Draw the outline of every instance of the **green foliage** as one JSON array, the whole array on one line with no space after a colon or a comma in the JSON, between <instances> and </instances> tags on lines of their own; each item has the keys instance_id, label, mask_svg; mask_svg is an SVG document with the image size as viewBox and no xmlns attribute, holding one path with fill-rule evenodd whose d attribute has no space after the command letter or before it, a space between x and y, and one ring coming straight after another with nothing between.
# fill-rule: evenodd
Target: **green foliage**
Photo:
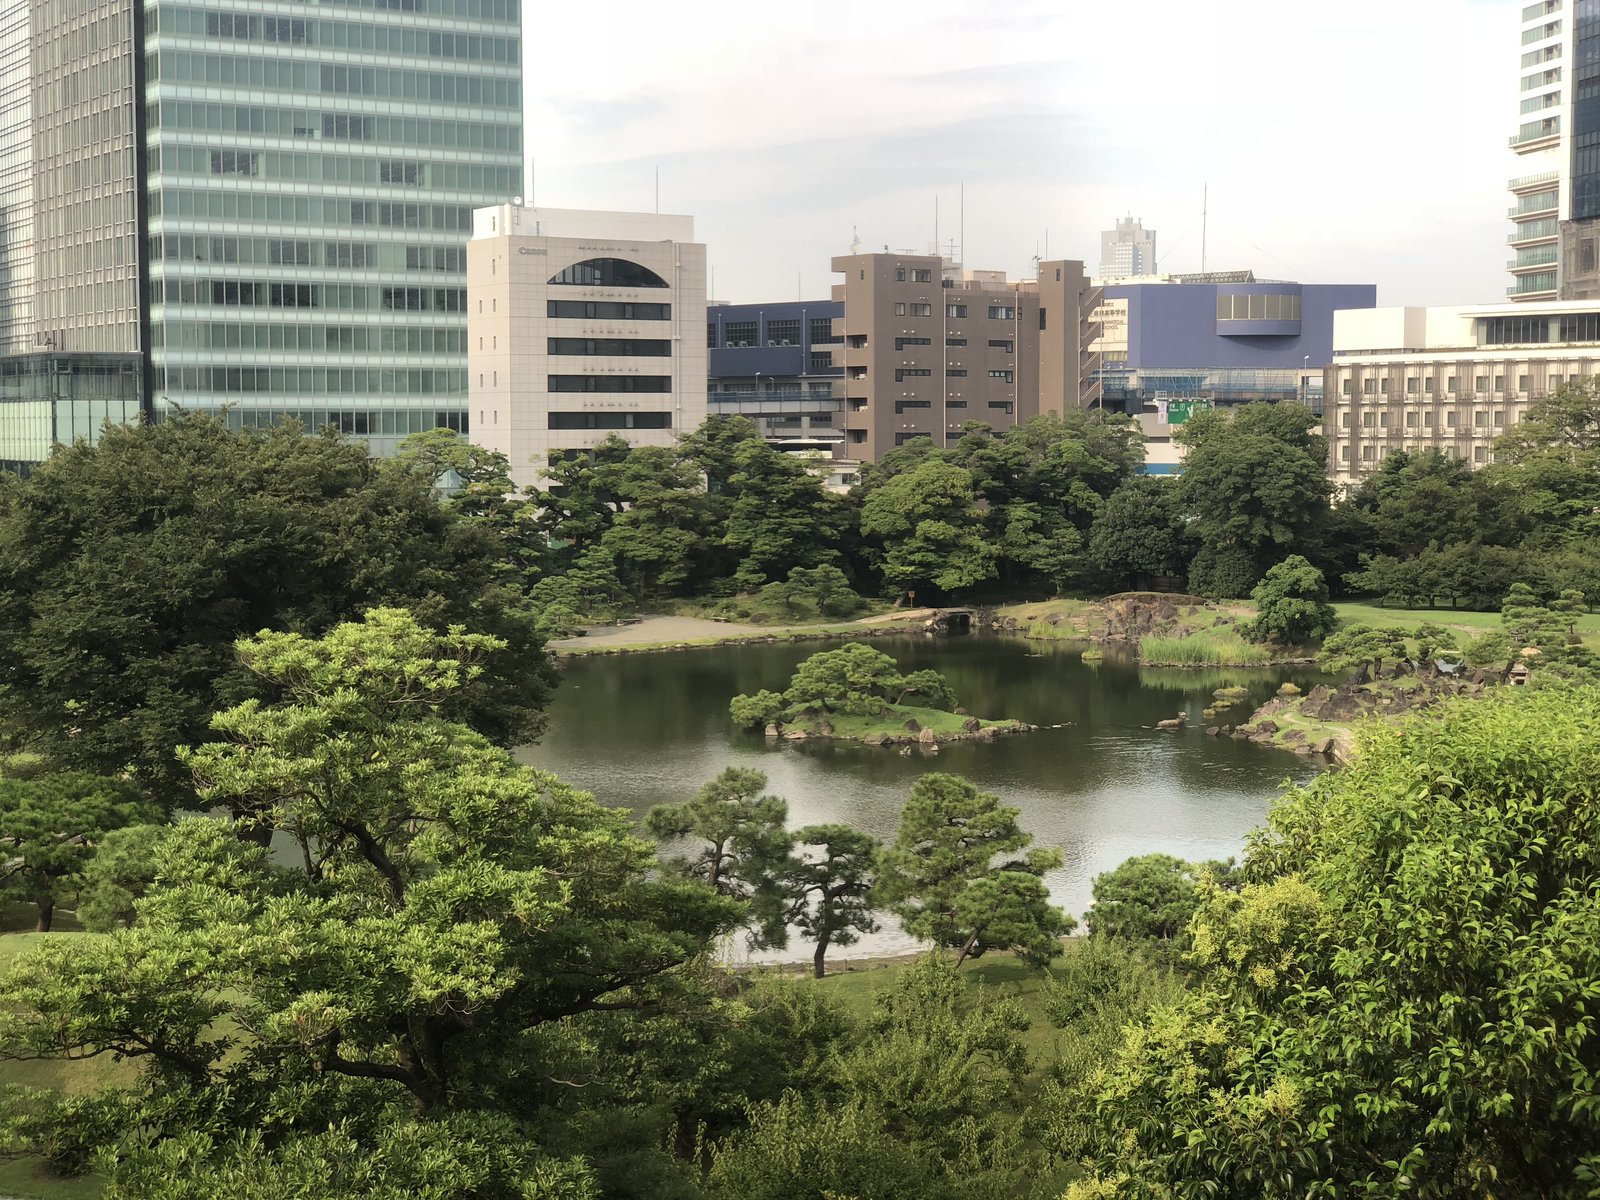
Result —
<instances>
[{"instance_id":1,"label":"green foliage","mask_svg":"<svg viewBox=\"0 0 1600 1200\"><path fill-rule=\"evenodd\" d=\"M1505 670L1511 661L1515 652L1510 637L1502 630L1489 630L1471 640L1465 648L1465 657L1468 664L1475 667Z\"/></svg>"},{"instance_id":2,"label":"green foliage","mask_svg":"<svg viewBox=\"0 0 1600 1200\"><path fill-rule=\"evenodd\" d=\"M730 701L729 710L734 723L741 729L762 729L781 720L787 705L783 696L764 688L753 694L738 694Z\"/></svg>"},{"instance_id":3,"label":"green foliage","mask_svg":"<svg viewBox=\"0 0 1600 1200\"><path fill-rule=\"evenodd\" d=\"M762 594L781 603L790 619L798 619L808 609L818 617L838 619L851 615L862 607L862 600L850 586L848 577L836 566L825 564L812 568L796 567L790 571L787 579L769 583L762 590Z\"/></svg>"},{"instance_id":4,"label":"green foliage","mask_svg":"<svg viewBox=\"0 0 1600 1200\"><path fill-rule=\"evenodd\" d=\"M404 606L435 627L468 620L505 643L472 689L456 695L454 715L505 745L527 741L538 729L554 674L521 598L497 583L500 548L491 531L441 505L425 472L369 461L363 446L304 435L295 424L264 431L231 431L215 418L180 413L157 424L112 427L95 443L64 447L29 477L0 490L0 661L6 662L7 686L0 694L0 725L54 762L111 776L129 770L147 793L166 806L194 802L188 774L175 760L174 748L202 741L211 712L266 691L234 656L234 639L265 628L293 628L314 636L374 605Z\"/></svg>"},{"instance_id":5,"label":"green foliage","mask_svg":"<svg viewBox=\"0 0 1600 1200\"><path fill-rule=\"evenodd\" d=\"M155 845L166 827L152 824L140 824L109 830L99 838L94 851L76 886L76 917L86 929L102 932L133 922L136 901L144 896L155 879Z\"/></svg>"},{"instance_id":6,"label":"green foliage","mask_svg":"<svg viewBox=\"0 0 1600 1200\"><path fill-rule=\"evenodd\" d=\"M1328 587L1322 573L1301 555L1292 555L1270 569L1250 595L1257 608L1257 617L1239 626L1240 634L1252 641L1276 641L1283 644L1298 645L1324 637L1337 626L1337 615L1329 601Z\"/></svg>"},{"instance_id":7,"label":"green foliage","mask_svg":"<svg viewBox=\"0 0 1600 1200\"><path fill-rule=\"evenodd\" d=\"M776 876L784 869L795 838L784 830L788 806L780 797L762 794L768 778L758 771L730 767L703 786L693 799L685 803L660 805L652 809L645 820L650 833L660 840L690 838L694 844L690 857L678 860L685 874L720 894L753 906L748 919L756 925L751 942L764 946L770 938L782 943L781 925L775 923L772 914L783 902Z\"/></svg>"},{"instance_id":8,"label":"green foliage","mask_svg":"<svg viewBox=\"0 0 1600 1200\"><path fill-rule=\"evenodd\" d=\"M783 697L795 710L867 715L881 713L907 689L894 658L860 642L836 650L819 652L800 663L791 678ZM934 687L933 683L924 677L918 687ZM946 686L940 696L949 696Z\"/></svg>"},{"instance_id":9,"label":"green foliage","mask_svg":"<svg viewBox=\"0 0 1600 1200\"><path fill-rule=\"evenodd\" d=\"M1196 551L1189 568L1189 588L1197 595L1220 599L1235 599L1248 597L1256 583L1260 580L1262 572L1251 552L1242 546L1223 544L1202 544Z\"/></svg>"},{"instance_id":10,"label":"green foliage","mask_svg":"<svg viewBox=\"0 0 1600 1200\"><path fill-rule=\"evenodd\" d=\"M815 943L813 960L815 977L824 977L826 952L833 946L848 946L858 941L860 935L880 928L869 901L880 846L877 840L844 824L805 826L792 836L801 849L813 848L811 852L792 857L780 870L779 888L788 906L781 916L783 926L792 927ZM777 944L786 943L786 936L768 939Z\"/></svg>"},{"instance_id":11,"label":"green foliage","mask_svg":"<svg viewBox=\"0 0 1600 1200\"><path fill-rule=\"evenodd\" d=\"M1352 764L1288 794L1250 845L1242 892L1210 891L1194 924L1196 989L1131 1030L1114 1064L1094 1084L1101 1129L1096 1186L1113 1196L1303 1195L1452 1197L1483 1194L1562 1197L1590 1195L1600 1164L1600 1106L1595 1095L1600 1039L1586 1014L1600 989L1600 870L1592 850L1600 830L1600 692L1504 689L1403 728L1372 727Z\"/></svg>"},{"instance_id":12,"label":"green foliage","mask_svg":"<svg viewBox=\"0 0 1600 1200\"><path fill-rule=\"evenodd\" d=\"M1250 643L1231 631L1202 631L1181 636L1146 636L1139 641L1140 662L1149 665L1190 666L1236 666L1265 665L1271 662L1272 654L1266 647Z\"/></svg>"},{"instance_id":13,"label":"green foliage","mask_svg":"<svg viewBox=\"0 0 1600 1200\"><path fill-rule=\"evenodd\" d=\"M992 948L1013 949L1028 962L1041 966L1060 953L1059 938L1073 928L1073 919L1049 904L1040 876L1062 862L1060 851L1032 849L1021 858L994 865L996 856L1025 850L1034 839L1015 823L1019 810L1002 805L996 795L982 792L960 776L930 772L915 784L901 816L895 843L882 854L874 901L898 915L908 932L942 946L959 948L958 963Z\"/></svg>"},{"instance_id":14,"label":"green foliage","mask_svg":"<svg viewBox=\"0 0 1600 1200\"><path fill-rule=\"evenodd\" d=\"M1564 676L1578 678L1600 676L1600 665L1593 652L1583 645L1576 629L1576 622L1583 609L1584 594L1569 590L1546 605L1527 584L1517 582L1508 592L1502 610L1502 620L1513 647L1537 652L1537 663L1541 671L1551 671Z\"/></svg>"},{"instance_id":15,"label":"green foliage","mask_svg":"<svg viewBox=\"0 0 1600 1200\"><path fill-rule=\"evenodd\" d=\"M1150 576L1184 576L1191 550L1187 518L1175 480L1159 476L1133 476L1108 497L1094 519L1088 553L1095 564L1115 587L1134 587Z\"/></svg>"},{"instance_id":16,"label":"green foliage","mask_svg":"<svg viewBox=\"0 0 1600 1200\"><path fill-rule=\"evenodd\" d=\"M632 835L628 816L525 766L446 714L498 648L495 639L458 630L434 634L402 610L377 610L316 640L273 632L240 642L239 653L281 699L246 701L214 718L218 740L181 756L200 781L202 802L250 815L246 822L193 818L168 829L155 844L155 876L127 928L46 941L16 959L0 983L0 1056L37 1057L114 1053L133 1066L135 1082L122 1090L29 1103L19 1136L24 1151L64 1142L104 1149L113 1186L137 1193L146 1167L201 1134L215 1144L191 1143L225 1182L237 1164L243 1195L275 1171L251 1146L254 1132L270 1138L274 1163L311 1162L340 1151L319 1139L346 1130L381 1184L388 1133L423 1146L438 1123L496 1111L516 1113L516 1134L493 1137L511 1189L477 1194L538 1195L547 1166L537 1147L545 1108L569 1101L536 1048L538 1032L607 1009L669 1002L678 970L740 919L739 906L698 883L659 872L649 844ZM282 866L240 836L254 822L275 829L296 851ZM494 1178L456 1170L442 1153L422 1164L450 1179ZM426 1179L394 1163L395 1195ZM551 1181L580 1179L578 1169L555 1163ZM469 1196L471 1184L440 1184L437 1194Z\"/></svg>"},{"instance_id":17,"label":"green foliage","mask_svg":"<svg viewBox=\"0 0 1600 1200\"><path fill-rule=\"evenodd\" d=\"M38 910L37 930L49 931L57 902L76 891L103 835L110 831L154 820L157 815L130 783L81 772L58 772L27 779L0 778L0 896L10 894L35 904Z\"/></svg>"},{"instance_id":18,"label":"green foliage","mask_svg":"<svg viewBox=\"0 0 1600 1200\"><path fill-rule=\"evenodd\" d=\"M1327 637L1318 655L1318 663L1325 671L1340 672L1358 669L1376 674L1381 671L1384 661L1398 661L1406 656L1406 644L1404 631L1392 628L1380 628L1363 624L1353 624Z\"/></svg>"},{"instance_id":19,"label":"green foliage","mask_svg":"<svg viewBox=\"0 0 1600 1200\"><path fill-rule=\"evenodd\" d=\"M1163 853L1132 857L1111 871L1096 876L1092 884L1093 903L1085 918L1091 935L1128 939L1152 939L1169 942L1179 938L1199 906L1199 866Z\"/></svg>"},{"instance_id":20,"label":"green foliage","mask_svg":"<svg viewBox=\"0 0 1600 1200\"><path fill-rule=\"evenodd\" d=\"M982 516L976 502L971 472L931 457L903 475L899 475L869 493L861 507L860 526L863 534L876 540L881 549L881 569L886 583L898 589L926 592L930 587L954 593L985 581L994 575L996 550L983 533Z\"/></svg>"},{"instance_id":21,"label":"green foliage","mask_svg":"<svg viewBox=\"0 0 1600 1200\"><path fill-rule=\"evenodd\" d=\"M1425 622L1418 626L1412 635L1417 643L1417 657L1419 661L1426 662L1443 658L1454 658L1459 655L1461 648L1454 633L1440 625L1430 622Z\"/></svg>"},{"instance_id":22,"label":"green foliage","mask_svg":"<svg viewBox=\"0 0 1600 1200\"><path fill-rule=\"evenodd\" d=\"M957 707L957 699L944 676L933 669L919 669L904 676L900 682L896 704L914 704L919 707L951 711Z\"/></svg>"}]
</instances>

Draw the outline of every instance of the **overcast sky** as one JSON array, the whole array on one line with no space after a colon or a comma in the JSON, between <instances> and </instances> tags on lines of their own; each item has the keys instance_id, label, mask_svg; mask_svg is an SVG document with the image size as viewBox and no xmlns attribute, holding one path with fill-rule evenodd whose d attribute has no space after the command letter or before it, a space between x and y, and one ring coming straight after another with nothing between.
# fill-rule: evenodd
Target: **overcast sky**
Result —
<instances>
[{"instance_id":1,"label":"overcast sky","mask_svg":"<svg viewBox=\"0 0 1600 1200\"><path fill-rule=\"evenodd\" d=\"M940 241L959 237L958 198L964 182L966 264L1029 275L1034 254L1098 261L1099 231L1129 213L1156 230L1162 271L1200 269L1202 190L1209 185L1207 267L1310 282L1377 283L1379 304L1480 303L1504 298L1509 177L1519 172L1506 140L1516 127L1519 0L1357 0L1303 5L1292 0L1121 0L789 0L785 3L713 0L548 4L526 2L527 151L536 159L535 200L550 207L650 210L659 167L661 211L692 214L715 274L715 298L739 302L826 296L832 255L848 253L854 228L865 249L929 249L938 198Z\"/></svg>"}]
</instances>

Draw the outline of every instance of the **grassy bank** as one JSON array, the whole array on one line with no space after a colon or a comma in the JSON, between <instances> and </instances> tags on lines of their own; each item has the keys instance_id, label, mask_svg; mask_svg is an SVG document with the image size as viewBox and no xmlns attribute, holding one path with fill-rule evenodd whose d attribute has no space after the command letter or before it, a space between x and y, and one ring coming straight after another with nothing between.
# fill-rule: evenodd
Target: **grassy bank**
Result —
<instances>
[{"instance_id":1,"label":"grassy bank","mask_svg":"<svg viewBox=\"0 0 1600 1200\"><path fill-rule=\"evenodd\" d=\"M1139 641L1139 660L1142 665L1161 667L1249 667L1269 665L1274 659L1267 647L1249 642L1230 630L1200 631L1179 637L1147 636Z\"/></svg>"},{"instance_id":2,"label":"grassy bank","mask_svg":"<svg viewBox=\"0 0 1600 1200\"><path fill-rule=\"evenodd\" d=\"M886 713L867 715L829 714L827 718L832 727L834 738L859 740L877 733L902 739L912 735L906 726L913 719L920 728L932 730L938 737L947 738L963 733L963 725L970 717L942 710L906 705L891 705ZM821 718L803 717L794 718L793 726L813 732ZM981 728L1008 728L1018 724L1012 721L979 719Z\"/></svg>"}]
</instances>

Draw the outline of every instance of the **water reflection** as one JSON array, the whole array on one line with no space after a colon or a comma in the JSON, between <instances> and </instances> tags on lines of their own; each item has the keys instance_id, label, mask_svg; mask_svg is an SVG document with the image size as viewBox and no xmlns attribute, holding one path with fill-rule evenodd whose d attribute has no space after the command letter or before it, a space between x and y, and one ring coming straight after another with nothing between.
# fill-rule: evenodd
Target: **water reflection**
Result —
<instances>
[{"instance_id":1,"label":"water reflection","mask_svg":"<svg viewBox=\"0 0 1600 1200\"><path fill-rule=\"evenodd\" d=\"M550 712L550 729L540 744L522 749L518 756L637 814L660 802L685 799L727 765L766 771L772 791L788 799L793 826L839 820L890 840L908 791L919 775L932 769L962 774L1021 810L1021 822L1042 844L1061 847L1067 861L1047 878L1055 901L1080 914L1089 902L1091 878L1134 854L1162 851L1193 859L1237 855L1245 833L1259 823L1284 780L1308 780L1317 768L1292 754L1203 735L1200 714L1214 689L1235 683L1250 688L1250 698L1233 710L1239 720L1289 678L1307 687L1317 678L1303 671L1148 671L1114 651L1098 664L1083 663L1076 647L979 636L953 639L893 638L872 643L895 657L905 671L929 666L944 672L965 708L984 717L1015 717L1038 725L1071 724L986 743L957 743L932 756L816 741L770 744L761 735L737 732L726 715L729 697L765 687L780 691L797 662L829 644L805 642L571 659ZM905 947L905 937L891 930L853 948L852 953L880 953ZM1191 727L1176 733L1154 730L1154 723L1187 709Z\"/></svg>"}]
</instances>

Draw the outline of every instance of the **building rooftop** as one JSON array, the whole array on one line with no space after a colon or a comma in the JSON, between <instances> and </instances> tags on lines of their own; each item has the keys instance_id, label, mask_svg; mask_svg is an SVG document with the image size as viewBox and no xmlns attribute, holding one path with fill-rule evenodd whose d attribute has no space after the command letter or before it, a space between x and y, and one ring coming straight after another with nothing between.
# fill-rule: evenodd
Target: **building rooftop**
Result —
<instances>
[{"instance_id":1,"label":"building rooftop","mask_svg":"<svg viewBox=\"0 0 1600 1200\"><path fill-rule=\"evenodd\" d=\"M473 239L507 235L544 237L612 239L633 241L694 242L694 218L688 215L597 210L566 209L504 204L473 210Z\"/></svg>"}]
</instances>

